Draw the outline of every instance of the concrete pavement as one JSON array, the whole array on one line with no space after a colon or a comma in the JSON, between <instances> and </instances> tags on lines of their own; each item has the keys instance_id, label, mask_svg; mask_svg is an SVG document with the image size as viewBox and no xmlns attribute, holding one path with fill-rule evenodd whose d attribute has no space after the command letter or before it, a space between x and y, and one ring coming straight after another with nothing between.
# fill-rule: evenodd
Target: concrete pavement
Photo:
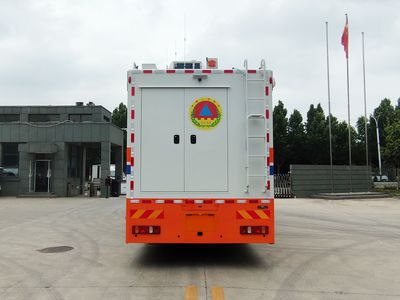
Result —
<instances>
[{"instance_id":1,"label":"concrete pavement","mask_svg":"<svg viewBox=\"0 0 400 300\"><path fill-rule=\"evenodd\" d=\"M220 287L226 299L396 299L400 299L400 201L395 199L359 200L276 199L276 229L277 237L275 245L199 245L124 245L124 199L68 198L44 199L19 199L2 197L0 201L0 299L184 299L188 286L197 286L199 299L217 299L211 288ZM70 251L55 253L37 250L55 246L69 246L74 248Z\"/></svg>"}]
</instances>

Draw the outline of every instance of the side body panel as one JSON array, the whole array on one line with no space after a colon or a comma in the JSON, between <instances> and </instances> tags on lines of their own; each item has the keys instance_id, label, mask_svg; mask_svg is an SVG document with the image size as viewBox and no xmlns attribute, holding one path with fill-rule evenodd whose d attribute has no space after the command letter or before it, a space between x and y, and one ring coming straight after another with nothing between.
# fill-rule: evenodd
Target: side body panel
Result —
<instances>
[{"instance_id":1,"label":"side body panel","mask_svg":"<svg viewBox=\"0 0 400 300\"><path fill-rule=\"evenodd\" d=\"M208 192L228 192L228 149L227 140L228 134L227 121L229 117L227 107L227 88L212 88L196 89L192 88L190 89L185 89L185 184L185 192L197 192L201 191ZM190 116L196 102L202 99L210 99L217 102L220 107L222 115L218 124L214 127L210 129L203 129L195 126L192 121ZM207 105L200 108L205 112L207 109Z\"/></svg>"},{"instance_id":2,"label":"side body panel","mask_svg":"<svg viewBox=\"0 0 400 300\"><path fill-rule=\"evenodd\" d=\"M137 142L141 144L141 184L140 189L145 192L163 191L174 192L180 192L184 191L184 166L183 162L184 152L183 142L184 126L184 117L183 113L184 105L184 91L181 89L143 89L141 97L141 116L141 125L142 131L140 135L141 140Z\"/></svg>"}]
</instances>

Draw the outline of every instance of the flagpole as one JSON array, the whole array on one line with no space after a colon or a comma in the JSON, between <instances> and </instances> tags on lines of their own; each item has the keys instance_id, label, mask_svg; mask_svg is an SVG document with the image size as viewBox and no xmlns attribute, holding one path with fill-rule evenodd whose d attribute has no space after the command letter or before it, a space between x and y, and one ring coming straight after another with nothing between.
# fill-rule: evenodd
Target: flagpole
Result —
<instances>
[{"instance_id":1,"label":"flagpole","mask_svg":"<svg viewBox=\"0 0 400 300\"><path fill-rule=\"evenodd\" d=\"M332 146L332 142L331 121L331 109L330 94L330 90L329 59L329 54L328 33L328 23L326 20L326 43L327 63L327 83L328 103L328 119L329 125L328 123L329 131L329 141L330 161L330 173L331 189L331 193L335 192L334 191L333 176L333 165Z\"/></svg>"},{"instance_id":2,"label":"flagpole","mask_svg":"<svg viewBox=\"0 0 400 300\"><path fill-rule=\"evenodd\" d=\"M364 32L362 32L362 46L363 66L363 78L364 98L364 106L365 126L365 142L366 160L367 178L371 178L369 176L368 167L369 163L368 158L368 140L367 121L367 111L366 92L366 88L365 69L365 61L364 42Z\"/></svg>"},{"instance_id":3,"label":"flagpole","mask_svg":"<svg viewBox=\"0 0 400 300\"><path fill-rule=\"evenodd\" d=\"M347 90L348 110L348 133L349 153L349 162L350 182L350 192L352 192L352 168L351 141L351 132L350 113L350 105L349 86L349 64L348 53L346 56L347 81ZM348 14L344 14L346 15L346 23L348 27Z\"/></svg>"}]
</instances>

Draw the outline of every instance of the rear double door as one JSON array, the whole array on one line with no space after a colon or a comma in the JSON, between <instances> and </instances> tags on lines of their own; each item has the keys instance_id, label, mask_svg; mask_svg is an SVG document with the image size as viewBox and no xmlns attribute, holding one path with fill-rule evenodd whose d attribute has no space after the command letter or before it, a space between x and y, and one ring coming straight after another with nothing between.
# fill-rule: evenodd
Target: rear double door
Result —
<instances>
[{"instance_id":1,"label":"rear double door","mask_svg":"<svg viewBox=\"0 0 400 300\"><path fill-rule=\"evenodd\" d=\"M142 88L141 111L141 192L217 192L228 191L228 160L227 93L226 88L203 88L199 89L187 88ZM205 130L192 123L191 114L193 102L203 98L210 98L216 100L220 106L222 114L220 121L215 127Z\"/></svg>"}]
</instances>

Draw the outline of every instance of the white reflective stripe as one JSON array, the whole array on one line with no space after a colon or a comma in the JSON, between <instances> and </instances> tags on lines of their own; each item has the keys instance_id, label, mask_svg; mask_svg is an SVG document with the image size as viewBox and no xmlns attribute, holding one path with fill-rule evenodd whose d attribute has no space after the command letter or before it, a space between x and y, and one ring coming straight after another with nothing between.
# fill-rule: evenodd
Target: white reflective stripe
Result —
<instances>
[{"instance_id":1,"label":"white reflective stripe","mask_svg":"<svg viewBox=\"0 0 400 300\"><path fill-rule=\"evenodd\" d=\"M135 204L140 203L140 200L138 199L131 199L130 202L131 203Z\"/></svg>"},{"instance_id":2,"label":"white reflective stripe","mask_svg":"<svg viewBox=\"0 0 400 300\"><path fill-rule=\"evenodd\" d=\"M215 203L218 204L224 204L225 202L225 200L223 199L219 199L215 200Z\"/></svg>"},{"instance_id":3,"label":"white reflective stripe","mask_svg":"<svg viewBox=\"0 0 400 300\"><path fill-rule=\"evenodd\" d=\"M173 203L176 204L182 204L183 202L184 201L180 199L177 199L173 200Z\"/></svg>"},{"instance_id":4,"label":"white reflective stripe","mask_svg":"<svg viewBox=\"0 0 400 300\"><path fill-rule=\"evenodd\" d=\"M270 200L268 199L263 199L262 198L261 203L264 203L269 204L270 202Z\"/></svg>"},{"instance_id":5,"label":"white reflective stripe","mask_svg":"<svg viewBox=\"0 0 400 300\"><path fill-rule=\"evenodd\" d=\"M155 200L155 203L158 204L164 204L165 202L166 201L162 199L159 199Z\"/></svg>"},{"instance_id":6,"label":"white reflective stripe","mask_svg":"<svg viewBox=\"0 0 400 300\"><path fill-rule=\"evenodd\" d=\"M204 200L194 200L194 203L197 204L203 204L204 202Z\"/></svg>"},{"instance_id":7,"label":"white reflective stripe","mask_svg":"<svg viewBox=\"0 0 400 300\"><path fill-rule=\"evenodd\" d=\"M239 204L243 204L247 203L247 200L243 199L238 199L236 202Z\"/></svg>"}]
</instances>

